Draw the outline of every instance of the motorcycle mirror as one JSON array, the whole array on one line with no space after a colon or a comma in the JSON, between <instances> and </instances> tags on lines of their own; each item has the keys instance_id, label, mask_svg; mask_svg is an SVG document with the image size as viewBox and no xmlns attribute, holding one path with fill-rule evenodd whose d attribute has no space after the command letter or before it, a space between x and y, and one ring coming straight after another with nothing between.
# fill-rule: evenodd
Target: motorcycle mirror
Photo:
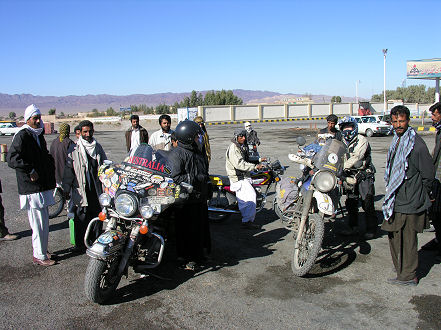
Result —
<instances>
[{"instance_id":1,"label":"motorcycle mirror","mask_svg":"<svg viewBox=\"0 0 441 330\"><path fill-rule=\"evenodd\" d=\"M187 190L189 192L187 193L192 193L193 189L193 186L190 184L185 182L181 182L183 183L180 183L180 187L181 186Z\"/></svg>"},{"instance_id":2,"label":"motorcycle mirror","mask_svg":"<svg viewBox=\"0 0 441 330\"><path fill-rule=\"evenodd\" d=\"M306 144L306 139L302 136L298 136L296 139L297 144L300 146L302 146Z\"/></svg>"}]
</instances>

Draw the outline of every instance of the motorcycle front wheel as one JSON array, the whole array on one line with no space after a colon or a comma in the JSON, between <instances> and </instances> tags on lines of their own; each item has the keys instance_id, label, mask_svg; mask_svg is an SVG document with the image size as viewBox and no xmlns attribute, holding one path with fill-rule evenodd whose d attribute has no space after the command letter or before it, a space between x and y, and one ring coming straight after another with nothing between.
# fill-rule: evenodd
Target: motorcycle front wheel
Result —
<instances>
[{"instance_id":1,"label":"motorcycle front wheel","mask_svg":"<svg viewBox=\"0 0 441 330\"><path fill-rule=\"evenodd\" d=\"M118 276L117 274L120 257L116 257L109 261L105 261L92 258L89 262L85 276L85 293L88 299L95 303L102 304L113 295L121 279L122 274Z\"/></svg>"},{"instance_id":2,"label":"motorcycle front wheel","mask_svg":"<svg viewBox=\"0 0 441 330\"><path fill-rule=\"evenodd\" d=\"M315 213L310 215L306 221L305 225L301 234L299 244L298 243L299 248L294 250L293 258L291 264L292 271L297 276L303 276L307 274L314 264L322 244L324 233L324 220L319 214Z\"/></svg>"},{"instance_id":3,"label":"motorcycle front wheel","mask_svg":"<svg viewBox=\"0 0 441 330\"><path fill-rule=\"evenodd\" d=\"M55 204L51 205L48 207L49 217L51 219L57 217L62 211L65 204L65 199L62 191L60 188L56 188L54 194Z\"/></svg>"}]
</instances>

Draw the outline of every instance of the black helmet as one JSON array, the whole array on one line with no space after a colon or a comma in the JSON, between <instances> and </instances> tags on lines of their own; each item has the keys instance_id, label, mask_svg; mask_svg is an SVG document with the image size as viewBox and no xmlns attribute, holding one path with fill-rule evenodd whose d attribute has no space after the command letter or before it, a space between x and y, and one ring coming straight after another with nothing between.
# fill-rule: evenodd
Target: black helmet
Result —
<instances>
[{"instance_id":1,"label":"black helmet","mask_svg":"<svg viewBox=\"0 0 441 330\"><path fill-rule=\"evenodd\" d=\"M196 122L188 120L184 120L177 125L175 130L175 134L178 141L184 144L191 144L193 143L196 136L201 133L201 129L200 127Z\"/></svg>"}]
</instances>

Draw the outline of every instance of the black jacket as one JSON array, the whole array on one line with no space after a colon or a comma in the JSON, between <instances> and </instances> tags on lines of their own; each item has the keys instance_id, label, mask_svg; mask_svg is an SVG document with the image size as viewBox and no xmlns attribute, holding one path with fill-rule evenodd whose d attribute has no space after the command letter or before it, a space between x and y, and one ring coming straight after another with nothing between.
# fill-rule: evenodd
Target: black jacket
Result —
<instances>
[{"instance_id":1,"label":"black jacket","mask_svg":"<svg viewBox=\"0 0 441 330\"><path fill-rule=\"evenodd\" d=\"M43 133L39 135L40 147L38 145L31 132L26 129L22 129L15 135L7 156L8 166L16 170L17 183L19 194L24 195L46 191L55 188L55 169L54 160L47 150L47 145ZM33 182L30 179L30 174L33 169L38 173L39 179Z\"/></svg>"},{"instance_id":2,"label":"black jacket","mask_svg":"<svg viewBox=\"0 0 441 330\"><path fill-rule=\"evenodd\" d=\"M173 149L169 152L168 157L172 167L172 177L177 184L184 182L191 184L194 188L195 194L190 198L191 200L198 199L198 200L207 195L208 170L205 158L195 145L188 145L178 142L178 147Z\"/></svg>"},{"instance_id":3,"label":"black jacket","mask_svg":"<svg viewBox=\"0 0 441 330\"><path fill-rule=\"evenodd\" d=\"M406 174L405 179L401 185L397 190L395 200L394 212L409 214L415 214L427 210L431 204L429 196L432 186L434 175L432 160L426 145L422 138L417 134L415 138L415 144L413 149L408 157L408 167L405 174Z\"/></svg>"}]
</instances>

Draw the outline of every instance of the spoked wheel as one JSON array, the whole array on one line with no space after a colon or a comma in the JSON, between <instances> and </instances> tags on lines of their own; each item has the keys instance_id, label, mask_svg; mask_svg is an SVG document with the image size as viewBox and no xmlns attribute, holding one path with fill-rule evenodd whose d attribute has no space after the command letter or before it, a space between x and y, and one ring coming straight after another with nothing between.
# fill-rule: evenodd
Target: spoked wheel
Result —
<instances>
[{"instance_id":1,"label":"spoked wheel","mask_svg":"<svg viewBox=\"0 0 441 330\"><path fill-rule=\"evenodd\" d=\"M85 293L88 299L96 303L101 304L110 298L114 293L121 279L121 275L117 276L119 262L122 258L118 257L109 261L105 261L91 258L85 276Z\"/></svg>"},{"instance_id":2,"label":"spoked wheel","mask_svg":"<svg viewBox=\"0 0 441 330\"><path fill-rule=\"evenodd\" d=\"M52 205L48 207L49 214L49 218L51 219L57 217L62 211L65 204L65 199L61 189L60 188L56 188L54 194L55 204Z\"/></svg>"},{"instance_id":3,"label":"spoked wheel","mask_svg":"<svg viewBox=\"0 0 441 330\"><path fill-rule=\"evenodd\" d=\"M310 214L306 222L301 235L298 249L294 249L294 253L291 265L293 273L297 276L305 276L314 264L317 256L320 250L324 234L324 222L322 217L318 214Z\"/></svg>"}]
</instances>

